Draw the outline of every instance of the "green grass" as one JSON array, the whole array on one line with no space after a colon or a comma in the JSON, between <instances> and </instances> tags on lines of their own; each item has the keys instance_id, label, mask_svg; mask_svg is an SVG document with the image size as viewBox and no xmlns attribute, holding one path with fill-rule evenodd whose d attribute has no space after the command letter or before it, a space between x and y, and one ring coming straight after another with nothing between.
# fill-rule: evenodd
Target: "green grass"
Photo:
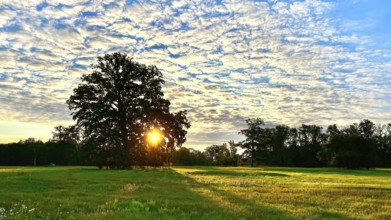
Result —
<instances>
[{"instance_id":1,"label":"green grass","mask_svg":"<svg viewBox=\"0 0 391 220\"><path fill-rule=\"evenodd\" d=\"M187 167L175 167L171 169L123 170L100 170L90 167L0 167L0 218L15 219L391 219L391 169L361 170L351 170L327 168L282 168L272 167L257 168Z\"/></svg>"}]
</instances>

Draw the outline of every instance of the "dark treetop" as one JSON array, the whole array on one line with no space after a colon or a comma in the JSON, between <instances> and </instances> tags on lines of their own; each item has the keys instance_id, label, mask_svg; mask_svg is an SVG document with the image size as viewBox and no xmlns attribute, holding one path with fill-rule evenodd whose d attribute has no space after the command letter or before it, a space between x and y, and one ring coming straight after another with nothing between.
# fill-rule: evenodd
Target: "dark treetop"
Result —
<instances>
[{"instance_id":1,"label":"dark treetop","mask_svg":"<svg viewBox=\"0 0 391 220\"><path fill-rule=\"evenodd\" d=\"M116 167L127 167L137 163L142 163L148 145L145 140L145 133L152 128L158 128L163 131L164 139L160 147L167 153L173 150L176 146L180 146L186 141L185 137L190 124L186 117L186 111L180 111L176 113L169 113L170 102L163 98L162 86L164 82L162 74L156 66L148 66L138 63L121 53L113 53L98 58L97 64L93 65L93 73L81 76L82 83L74 90L74 94L70 97L67 103L78 126L83 132L85 138L95 144L97 154L104 158L104 162Z\"/></svg>"}]
</instances>

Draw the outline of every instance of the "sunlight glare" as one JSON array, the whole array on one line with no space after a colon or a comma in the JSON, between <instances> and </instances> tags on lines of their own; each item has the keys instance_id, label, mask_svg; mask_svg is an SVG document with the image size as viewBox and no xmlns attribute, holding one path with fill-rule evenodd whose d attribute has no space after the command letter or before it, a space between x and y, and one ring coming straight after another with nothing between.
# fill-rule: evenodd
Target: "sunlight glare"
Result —
<instances>
[{"instance_id":1,"label":"sunlight glare","mask_svg":"<svg viewBox=\"0 0 391 220\"><path fill-rule=\"evenodd\" d=\"M162 139L162 135L161 131L155 128L153 129L152 130L148 132L147 136L147 140L149 144L153 146L157 146L161 141Z\"/></svg>"}]
</instances>

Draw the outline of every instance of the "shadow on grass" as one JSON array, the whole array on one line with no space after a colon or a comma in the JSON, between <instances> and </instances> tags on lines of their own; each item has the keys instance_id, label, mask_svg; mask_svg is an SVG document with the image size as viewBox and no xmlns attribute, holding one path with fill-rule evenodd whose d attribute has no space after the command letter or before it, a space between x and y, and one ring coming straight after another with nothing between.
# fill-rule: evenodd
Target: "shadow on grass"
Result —
<instances>
[{"instance_id":1,"label":"shadow on grass","mask_svg":"<svg viewBox=\"0 0 391 220\"><path fill-rule=\"evenodd\" d=\"M190 182L193 187L192 192L196 192L199 194L203 194L203 200L222 212L228 213L235 219L241 219L239 218L248 219L297 219L286 212L266 205L259 204L259 201L255 201L244 198L232 192L225 190L220 189L213 184L208 184L198 181L190 175L213 176L235 176L240 178L246 176L243 173L231 171L217 170L207 168L205 171L199 171L189 172L185 174L181 174L186 180ZM278 177L279 175L273 175ZM266 172L265 175L268 175ZM272 173L270 175L274 174Z\"/></svg>"},{"instance_id":2,"label":"shadow on grass","mask_svg":"<svg viewBox=\"0 0 391 220\"><path fill-rule=\"evenodd\" d=\"M97 212L91 212L85 215L76 216L86 219L180 219L269 219L296 219L283 211L270 207L258 204L257 201L250 201L240 197L232 193L221 190L211 185L199 182L185 174L172 170L146 169L148 170L136 170L128 171L129 177L125 182L121 181L122 187L109 197L107 202L98 206Z\"/></svg>"},{"instance_id":3,"label":"shadow on grass","mask_svg":"<svg viewBox=\"0 0 391 220\"><path fill-rule=\"evenodd\" d=\"M241 216L231 210L221 208L217 203L205 196L192 190L202 186L191 179L171 169L146 169L144 170L137 170L127 171L130 177L127 181L121 182L124 186L111 196L113 198L106 203L100 205L97 211L79 217L93 219L187 219L240 219Z\"/></svg>"},{"instance_id":4,"label":"shadow on grass","mask_svg":"<svg viewBox=\"0 0 391 220\"><path fill-rule=\"evenodd\" d=\"M307 174L337 174L344 175L365 176L389 177L391 177L391 169L368 169L370 170L362 169L355 169L333 168L313 168L291 167L258 167L254 169L261 169L267 171L273 171L291 173L298 173L296 172Z\"/></svg>"},{"instance_id":5,"label":"shadow on grass","mask_svg":"<svg viewBox=\"0 0 391 220\"><path fill-rule=\"evenodd\" d=\"M386 193L387 195L391 195L391 189L389 188L380 187L366 186L335 186L332 188L342 190L351 191L359 194L362 193L371 194L379 192L382 193Z\"/></svg>"},{"instance_id":6,"label":"shadow on grass","mask_svg":"<svg viewBox=\"0 0 391 220\"><path fill-rule=\"evenodd\" d=\"M237 180L244 180L245 176L241 172L225 170L225 168L220 169L215 167L207 167L202 171L198 166L197 171L184 172L183 176L190 178L193 184L204 191L208 194L207 198L215 202L219 207L221 209L227 212L233 212L238 217L242 217L246 219L302 219L303 217L303 213L294 215L291 215L297 210L292 210L292 213L286 211L270 205L264 202L262 195L254 196L250 196L247 194L252 192L251 189L244 189L238 193L237 189L231 189L229 188L217 179L213 182L208 181L204 182L202 178L205 176L216 176L215 178L222 176L237 177ZM312 207L312 205L308 207L308 213L304 215L313 219L349 219L349 217L340 213L320 207ZM278 173L264 173L260 171L255 174L250 174L246 176L250 177L255 175L258 176L265 176L282 177L289 176ZM290 203L295 203L298 201L290 201L289 206L293 205ZM284 204L278 204L278 206L284 206ZM270 200L270 198L265 198L265 200ZM252 172L250 169L246 171ZM251 187L251 184L246 187ZM277 200L271 203L278 202Z\"/></svg>"},{"instance_id":7,"label":"shadow on grass","mask_svg":"<svg viewBox=\"0 0 391 220\"><path fill-rule=\"evenodd\" d=\"M0 192L7 203L2 204L7 208L11 208L9 202L25 200L41 214L27 213L33 217L55 219L62 218L65 212L69 218L80 219L226 219L298 219L288 212L262 203L262 197L248 197L245 193L252 193L250 189L243 188L243 192L233 191L225 186L218 178L228 177L233 180L241 180L254 175L263 176L282 177L278 169L273 172L261 168L247 177L245 169L231 170L212 167L198 168L191 168L187 171L179 172L173 169L119 170L100 170L90 167L77 167L65 168L60 167L56 168L38 169L31 173L27 172L3 175L4 179L0 183ZM319 219L328 218L346 218L338 213L334 213L327 210L319 210L314 217ZM202 181L213 176L217 178L214 182ZM21 219L27 218L22 212Z\"/></svg>"},{"instance_id":8,"label":"shadow on grass","mask_svg":"<svg viewBox=\"0 0 391 220\"><path fill-rule=\"evenodd\" d=\"M293 172L321 174L328 173L346 175L344 174L356 175L349 170L328 168L324 169L314 168L286 168L270 167L250 169L238 169L232 170L228 168L210 167L189 167L180 172L173 169L168 170L162 169L154 169L123 171L116 170L97 172L90 172L90 169L82 170L93 177L96 175L105 177L100 180L111 179L115 186L110 186L115 193L105 198L106 203L100 203L97 210L91 211L86 215L76 216L81 218L100 219L108 218L117 219L231 219L299 219L303 217L315 219L350 219L346 215L330 210L324 205L312 203L307 206L300 206L304 210L308 210L309 214L297 213L281 209L263 202L262 194L257 197L245 196L252 191L245 188L241 191L232 190L224 185L218 178L220 177L231 180L241 180L258 176L283 177L290 176L289 171ZM216 177L213 181L203 181L212 179ZM276 204L282 207L283 204ZM300 204L295 201L290 202ZM359 172L368 172L364 170Z\"/></svg>"},{"instance_id":9,"label":"shadow on grass","mask_svg":"<svg viewBox=\"0 0 391 220\"><path fill-rule=\"evenodd\" d=\"M289 175L287 174L275 172L270 172L263 169L249 169L238 167L233 167L235 168L229 167L195 167L197 171L191 171L186 173L186 174L191 175L196 175L213 176L217 176L248 177L246 176L251 177L251 176L256 177L264 176L277 177L288 177ZM182 167L185 168L187 167Z\"/></svg>"},{"instance_id":10,"label":"shadow on grass","mask_svg":"<svg viewBox=\"0 0 391 220\"><path fill-rule=\"evenodd\" d=\"M187 174L192 175L197 175L214 176L218 175L219 176L236 176L238 177L243 176L241 177L250 176L269 176L286 177L290 175L278 173L260 172L254 172L250 173L231 171L217 170L215 171L196 171L187 173Z\"/></svg>"}]
</instances>

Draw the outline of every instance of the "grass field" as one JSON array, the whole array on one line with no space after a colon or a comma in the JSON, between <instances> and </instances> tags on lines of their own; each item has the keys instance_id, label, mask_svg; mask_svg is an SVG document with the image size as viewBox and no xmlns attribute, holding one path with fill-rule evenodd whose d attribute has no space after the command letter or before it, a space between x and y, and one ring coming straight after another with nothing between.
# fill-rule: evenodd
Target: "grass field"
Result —
<instances>
[{"instance_id":1,"label":"grass field","mask_svg":"<svg viewBox=\"0 0 391 220\"><path fill-rule=\"evenodd\" d=\"M15 219L391 219L391 169L361 170L350 170L326 168L280 168L270 167L259 168L183 167L176 167L169 169L123 170L100 170L90 167L0 167L0 218Z\"/></svg>"}]
</instances>

